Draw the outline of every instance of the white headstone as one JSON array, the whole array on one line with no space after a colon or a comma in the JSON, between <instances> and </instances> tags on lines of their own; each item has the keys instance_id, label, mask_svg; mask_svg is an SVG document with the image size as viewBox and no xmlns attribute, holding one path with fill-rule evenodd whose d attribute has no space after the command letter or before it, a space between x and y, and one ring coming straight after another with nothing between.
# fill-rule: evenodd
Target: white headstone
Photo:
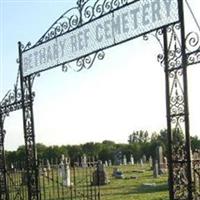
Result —
<instances>
[{"instance_id":1,"label":"white headstone","mask_svg":"<svg viewBox=\"0 0 200 200\"><path fill-rule=\"evenodd\" d=\"M125 154L123 157L123 165L127 165L127 159Z\"/></svg>"},{"instance_id":2,"label":"white headstone","mask_svg":"<svg viewBox=\"0 0 200 200\"><path fill-rule=\"evenodd\" d=\"M163 168L166 169L168 168L168 162L166 157L164 157L163 160Z\"/></svg>"},{"instance_id":3,"label":"white headstone","mask_svg":"<svg viewBox=\"0 0 200 200\"><path fill-rule=\"evenodd\" d=\"M160 175L159 174L158 161L156 160L154 165L153 174L154 178L156 178Z\"/></svg>"},{"instance_id":4,"label":"white headstone","mask_svg":"<svg viewBox=\"0 0 200 200\"><path fill-rule=\"evenodd\" d=\"M81 165L83 168L87 167L87 158L85 154L84 154L81 160Z\"/></svg>"},{"instance_id":5,"label":"white headstone","mask_svg":"<svg viewBox=\"0 0 200 200\"><path fill-rule=\"evenodd\" d=\"M61 177L63 185L68 187L69 186L71 185L70 176L70 166L66 159L63 161L62 159L61 162L59 165L59 176Z\"/></svg>"},{"instance_id":6,"label":"white headstone","mask_svg":"<svg viewBox=\"0 0 200 200\"><path fill-rule=\"evenodd\" d=\"M152 166L153 161L151 155L149 158L149 164L151 168Z\"/></svg>"},{"instance_id":7,"label":"white headstone","mask_svg":"<svg viewBox=\"0 0 200 200\"><path fill-rule=\"evenodd\" d=\"M131 165L134 165L134 158L132 154L130 157L130 161Z\"/></svg>"},{"instance_id":8,"label":"white headstone","mask_svg":"<svg viewBox=\"0 0 200 200\"><path fill-rule=\"evenodd\" d=\"M142 160L143 158L143 163L146 163L146 159L147 161L146 155L143 155Z\"/></svg>"},{"instance_id":9,"label":"white headstone","mask_svg":"<svg viewBox=\"0 0 200 200\"><path fill-rule=\"evenodd\" d=\"M142 168L144 166L143 159L140 159L140 164Z\"/></svg>"},{"instance_id":10,"label":"white headstone","mask_svg":"<svg viewBox=\"0 0 200 200\"><path fill-rule=\"evenodd\" d=\"M105 167L108 167L108 162L107 159L104 163Z\"/></svg>"}]
</instances>

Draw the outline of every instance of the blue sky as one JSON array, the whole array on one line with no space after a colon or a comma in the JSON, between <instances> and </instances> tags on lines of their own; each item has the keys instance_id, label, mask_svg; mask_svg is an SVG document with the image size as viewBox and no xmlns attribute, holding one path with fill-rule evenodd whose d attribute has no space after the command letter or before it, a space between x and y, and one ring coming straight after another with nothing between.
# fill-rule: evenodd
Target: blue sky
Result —
<instances>
[{"instance_id":1,"label":"blue sky","mask_svg":"<svg viewBox=\"0 0 200 200\"><path fill-rule=\"evenodd\" d=\"M33 89L36 93L34 105L34 111L36 135L36 141L48 145L59 144L78 144L90 141L100 141L107 139L119 142L127 142L128 136L135 130L141 130L158 131L166 126L164 74L162 67L157 62L157 56L161 51L159 45L153 37L148 41L143 41L142 38L131 41L105 51L105 58L101 61L96 61L90 70L84 70L78 73L69 70L66 74L62 72L61 67L42 73L40 77L36 78ZM1 4L0 61L0 98L2 99L8 89L12 89L15 82L18 67L16 61L18 56L17 43L19 40L23 43L30 41L34 44L60 15L77 3L73 0L57 1L53 0L19 1L0 0ZM191 133L200 135L200 127L199 123L200 115L200 98L198 85L200 84L200 65L190 66L189 73L189 93L191 128ZM22 125L22 111L17 111L6 118L5 127L7 131L6 140L6 149L15 149L20 145L24 143ZM192 0L191 5L199 21L200 17L198 9L200 3L196 0ZM186 11L186 19L190 22L189 27L186 23L188 30L195 28L191 24L190 17Z\"/></svg>"}]
</instances>

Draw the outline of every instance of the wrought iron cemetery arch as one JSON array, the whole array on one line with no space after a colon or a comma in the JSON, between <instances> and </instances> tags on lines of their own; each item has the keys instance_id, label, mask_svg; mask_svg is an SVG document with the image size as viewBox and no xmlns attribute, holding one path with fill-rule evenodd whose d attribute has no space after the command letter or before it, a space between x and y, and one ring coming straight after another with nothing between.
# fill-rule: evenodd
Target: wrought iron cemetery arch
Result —
<instances>
[{"instance_id":1,"label":"wrought iron cemetery arch","mask_svg":"<svg viewBox=\"0 0 200 200\"><path fill-rule=\"evenodd\" d=\"M200 63L200 43L198 34L193 32L185 33L184 19L183 0L172 0L177 3L178 20L151 29L145 32L118 42L114 41L111 45L105 46L93 51L84 53L82 56L69 58L67 62L55 63L51 66L46 68L44 67L36 71L31 71L31 68L24 70L24 62L28 62L27 67L30 67L30 59L24 59L23 55L35 48L50 42L54 39L71 33L91 23L110 15L114 16L114 13L143 0L127 1L129 0L97 0L95 4L91 5L89 0L78 0L77 7L71 9L62 15L33 46L29 43L25 46L20 42L18 43L19 59L18 58L20 77L20 87L15 86L14 90L9 92L2 101L0 105L0 184L0 199L9 199L6 182L6 173L4 147L4 140L5 132L3 124L6 117L10 112L21 109L23 110L23 124L25 141L26 157L26 167L28 183L28 200L41 200L39 182L39 175L35 143L35 137L33 111L33 105L34 95L32 88L35 77L41 72L57 66L62 65L63 72L71 68L77 71L90 68L96 59L104 59L104 54L103 50L142 35L146 41L151 33L158 40L164 53L158 55L158 60L164 68L166 81L166 103L167 117L168 139L168 144L169 188L170 200L196 199L200 196L194 185L194 181L192 177L192 171L198 163L192 163L190 151L190 135L189 122L188 99L187 74L187 66ZM173 139L172 128L179 132L180 128L185 134L185 144L174 143ZM180 176L184 172L184 176ZM152 3L152 0L147 1Z\"/></svg>"}]
</instances>

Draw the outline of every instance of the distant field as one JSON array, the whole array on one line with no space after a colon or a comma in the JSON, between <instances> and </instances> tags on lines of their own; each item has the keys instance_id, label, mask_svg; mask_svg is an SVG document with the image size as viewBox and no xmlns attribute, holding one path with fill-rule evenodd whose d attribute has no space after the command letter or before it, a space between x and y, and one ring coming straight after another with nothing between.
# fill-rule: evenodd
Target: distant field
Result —
<instances>
[{"instance_id":1,"label":"distant field","mask_svg":"<svg viewBox=\"0 0 200 200\"><path fill-rule=\"evenodd\" d=\"M112 178L112 173L113 167L106 168L109 175L110 182L111 183L105 186L101 186L101 199L104 200L169 200L168 190L167 183L167 175L164 175L158 178L153 178L153 174L152 171L148 165L144 166L145 173L133 172L135 170L139 170L143 169L139 166L141 165L136 165L132 166L130 165L128 166L118 166L119 169L124 172L125 178L126 179L117 179L113 177ZM156 186L153 187L149 186L144 186L143 183L156 183ZM138 179L133 179L129 178L132 176L138 176Z\"/></svg>"}]
</instances>

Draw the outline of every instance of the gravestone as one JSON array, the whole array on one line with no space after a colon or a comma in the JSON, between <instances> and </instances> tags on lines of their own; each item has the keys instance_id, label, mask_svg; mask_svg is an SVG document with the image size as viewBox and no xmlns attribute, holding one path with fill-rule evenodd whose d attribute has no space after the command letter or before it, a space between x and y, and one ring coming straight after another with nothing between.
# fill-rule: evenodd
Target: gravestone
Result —
<instances>
[{"instance_id":1,"label":"gravestone","mask_svg":"<svg viewBox=\"0 0 200 200\"><path fill-rule=\"evenodd\" d=\"M159 175L162 174L163 159L163 150L162 146L158 146L156 149L156 159L158 163L158 167Z\"/></svg>"},{"instance_id":2,"label":"gravestone","mask_svg":"<svg viewBox=\"0 0 200 200\"><path fill-rule=\"evenodd\" d=\"M112 161L110 159L108 162L109 167L110 166L112 166Z\"/></svg>"},{"instance_id":3,"label":"gravestone","mask_svg":"<svg viewBox=\"0 0 200 200\"><path fill-rule=\"evenodd\" d=\"M166 157L164 157L163 160L163 167L166 171L168 168L168 162Z\"/></svg>"},{"instance_id":4,"label":"gravestone","mask_svg":"<svg viewBox=\"0 0 200 200\"><path fill-rule=\"evenodd\" d=\"M85 168L88 166L87 163L87 158L85 154L84 154L82 158L81 159L81 165L84 169Z\"/></svg>"},{"instance_id":5,"label":"gravestone","mask_svg":"<svg viewBox=\"0 0 200 200\"><path fill-rule=\"evenodd\" d=\"M155 159L153 171L153 176L154 178L158 178L159 174L159 172L158 161L156 160Z\"/></svg>"},{"instance_id":6,"label":"gravestone","mask_svg":"<svg viewBox=\"0 0 200 200\"><path fill-rule=\"evenodd\" d=\"M47 171L51 171L51 166L49 160L47 158Z\"/></svg>"},{"instance_id":7,"label":"gravestone","mask_svg":"<svg viewBox=\"0 0 200 200\"><path fill-rule=\"evenodd\" d=\"M114 155L114 164L117 165L121 165L122 163L122 152L121 151L117 151Z\"/></svg>"},{"instance_id":8,"label":"gravestone","mask_svg":"<svg viewBox=\"0 0 200 200\"><path fill-rule=\"evenodd\" d=\"M143 155L142 157L143 163L146 163L147 160L146 155Z\"/></svg>"},{"instance_id":9,"label":"gravestone","mask_svg":"<svg viewBox=\"0 0 200 200\"><path fill-rule=\"evenodd\" d=\"M142 168L144 166L143 159L140 159L140 164Z\"/></svg>"},{"instance_id":10,"label":"gravestone","mask_svg":"<svg viewBox=\"0 0 200 200\"><path fill-rule=\"evenodd\" d=\"M107 167L108 167L108 163L107 159L104 163L104 166Z\"/></svg>"},{"instance_id":11,"label":"gravestone","mask_svg":"<svg viewBox=\"0 0 200 200\"><path fill-rule=\"evenodd\" d=\"M101 185L105 185L109 183L108 176L103 164L102 163L101 161L98 161L97 167L95 171L93 173L93 178L92 185L95 186Z\"/></svg>"},{"instance_id":12,"label":"gravestone","mask_svg":"<svg viewBox=\"0 0 200 200\"><path fill-rule=\"evenodd\" d=\"M198 160L199 158L199 153L195 150L193 153L193 160Z\"/></svg>"},{"instance_id":13,"label":"gravestone","mask_svg":"<svg viewBox=\"0 0 200 200\"><path fill-rule=\"evenodd\" d=\"M11 165L11 170L14 171L14 166L12 162Z\"/></svg>"},{"instance_id":14,"label":"gravestone","mask_svg":"<svg viewBox=\"0 0 200 200\"><path fill-rule=\"evenodd\" d=\"M131 153L130 160L130 164L133 165L134 165L134 158L132 154Z\"/></svg>"},{"instance_id":15,"label":"gravestone","mask_svg":"<svg viewBox=\"0 0 200 200\"><path fill-rule=\"evenodd\" d=\"M61 178L63 186L65 186L69 187L71 185L70 176L70 165L67 161L67 158L63 158L63 156L59 165L59 175Z\"/></svg>"},{"instance_id":16,"label":"gravestone","mask_svg":"<svg viewBox=\"0 0 200 200\"><path fill-rule=\"evenodd\" d=\"M151 155L149 158L149 165L152 169L153 165L152 167L153 161Z\"/></svg>"},{"instance_id":17,"label":"gravestone","mask_svg":"<svg viewBox=\"0 0 200 200\"><path fill-rule=\"evenodd\" d=\"M127 165L127 159L125 154L123 157L123 165Z\"/></svg>"},{"instance_id":18,"label":"gravestone","mask_svg":"<svg viewBox=\"0 0 200 200\"><path fill-rule=\"evenodd\" d=\"M114 168L113 170L113 174L112 174L115 178L119 179L123 179L124 177L124 175L122 171L121 172L119 168Z\"/></svg>"}]
</instances>

